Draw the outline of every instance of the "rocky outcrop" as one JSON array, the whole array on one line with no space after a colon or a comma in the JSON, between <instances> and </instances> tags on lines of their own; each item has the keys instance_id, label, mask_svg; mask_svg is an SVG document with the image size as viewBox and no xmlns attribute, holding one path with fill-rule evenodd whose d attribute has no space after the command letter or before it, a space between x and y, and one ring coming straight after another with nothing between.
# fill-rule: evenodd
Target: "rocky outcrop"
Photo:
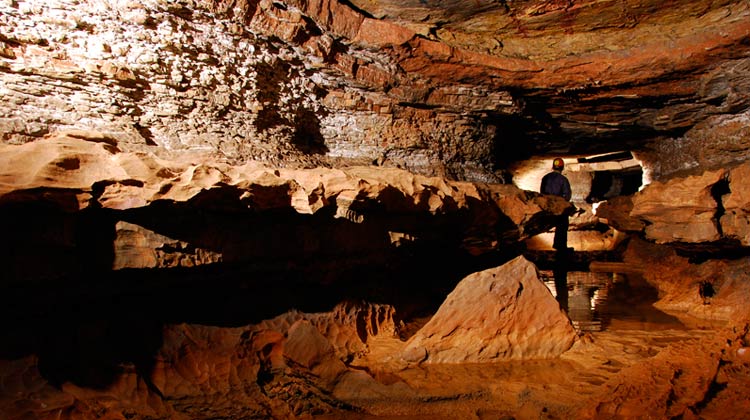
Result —
<instances>
[{"instance_id":1,"label":"rocky outcrop","mask_svg":"<svg viewBox=\"0 0 750 420\"><path fill-rule=\"evenodd\" d=\"M713 116L698 124L679 138L669 139L660 139L651 143L647 149L638 152L638 157L647 169L647 178L655 180L664 179L686 173L698 173L705 170L714 170L734 166L746 160L745 152L750 144L750 113L746 112L733 115L723 115ZM729 74L721 77L732 77L733 69ZM726 94L737 95L733 91Z\"/></svg>"},{"instance_id":2,"label":"rocky outcrop","mask_svg":"<svg viewBox=\"0 0 750 420\"><path fill-rule=\"evenodd\" d=\"M619 196L600 203L597 208L596 214L602 222L620 231L627 232L642 232L646 225L644 221L630 216L633 206L633 196Z\"/></svg>"},{"instance_id":3,"label":"rocky outcrop","mask_svg":"<svg viewBox=\"0 0 750 420\"><path fill-rule=\"evenodd\" d=\"M712 193L712 187L724 177L724 171L708 171L700 175L672 179L662 182L657 181L649 185L633 197L633 208L630 213L631 217L642 220L646 223L645 232L647 237L659 243L674 242L707 242L719 240L720 236L715 218L717 210L717 202Z\"/></svg>"},{"instance_id":4,"label":"rocky outcrop","mask_svg":"<svg viewBox=\"0 0 750 420\"><path fill-rule=\"evenodd\" d=\"M698 175L676 176L665 180L652 182L637 193L629 197L617 197L598 206L597 215L617 229L629 232L643 232L646 238L657 243L709 244L722 242L732 244L737 248L748 246L750 205L746 193L750 164L744 163L735 166L716 170L707 170Z\"/></svg>"},{"instance_id":5,"label":"rocky outcrop","mask_svg":"<svg viewBox=\"0 0 750 420\"><path fill-rule=\"evenodd\" d=\"M376 253L405 243L424 244L446 241L475 255L493 251L546 229L554 215L563 213L570 206L561 199L525 192L511 186L448 181L442 178L417 176L403 170L356 166L348 169L270 169L258 164L235 166L211 160L195 161L191 156L167 160L147 153L120 152L115 139L99 133L76 131L21 145L0 145L0 206L7 211L27 214L24 205L55 214L69 226L57 233L44 233L55 240L47 240L51 249L15 249L14 265L32 258L44 260L46 255L72 255L85 240L102 252L100 265L118 268L188 267L219 262L280 261L282 265L320 255ZM69 258L49 263L49 269L63 275L71 270ZM286 247L279 242L282 237L300 237L301 247ZM14 224L19 238L30 236ZM96 254L88 254L86 264L93 264ZM90 223L94 232L81 231ZM16 278L30 277L21 270ZM347 223L362 228L346 228Z\"/></svg>"},{"instance_id":6,"label":"rocky outcrop","mask_svg":"<svg viewBox=\"0 0 750 420\"><path fill-rule=\"evenodd\" d=\"M659 291L659 299L654 305L660 309L687 314L697 318L720 320L724 321L740 319L746 315L745 301L750 293L750 266L746 258L734 259L713 259L700 263L691 262L687 257L680 256L671 248L659 246L642 241L633 240L624 255L625 261L635 266L643 267L643 277Z\"/></svg>"},{"instance_id":7,"label":"rocky outcrop","mask_svg":"<svg viewBox=\"0 0 750 420\"><path fill-rule=\"evenodd\" d=\"M137 360L106 367L114 369L112 380L99 388L75 381L63 383L60 388L54 386L40 373L39 366L46 362L34 356L12 361L0 360L0 414L7 419L54 416L66 419L92 419L105 417L168 418L193 418L217 415L222 416L277 418L297 418L312 413L323 414L343 408L354 409L331 397L330 392L339 380L350 371L343 362L353 357L352 349L363 352L370 338L395 334L393 307L360 303L339 305L332 312L311 314L291 312L259 324L233 328L226 328L184 324L166 326L162 332L160 346L152 361Z\"/></svg>"},{"instance_id":8,"label":"rocky outcrop","mask_svg":"<svg viewBox=\"0 0 750 420\"><path fill-rule=\"evenodd\" d=\"M720 196L720 210L717 215L723 236L737 241L744 247L750 246L750 193L747 185L750 181L750 165L744 164L729 170L719 192Z\"/></svg>"},{"instance_id":9,"label":"rocky outcrop","mask_svg":"<svg viewBox=\"0 0 750 420\"><path fill-rule=\"evenodd\" d=\"M467 363L556 357L571 347L576 336L569 319L545 285L538 278L535 266L521 256L500 267L472 274L461 281L449 295L430 321L409 340L403 354L405 360L432 363Z\"/></svg>"},{"instance_id":10,"label":"rocky outcrop","mask_svg":"<svg viewBox=\"0 0 750 420\"><path fill-rule=\"evenodd\" d=\"M114 260L111 269L118 270L128 268L157 268L190 267L221 262L221 255L209 250L191 247L188 243L163 236L137 225L121 221L116 224L116 237L114 243Z\"/></svg>"},{"instance_id":11,"label":"rocky outcrop","mask_svg":"<svg viewBox=\"0 0 750 420\"><path fill-rule=\"evenodd\" d=\"M656 418L689 417L733 418L747 414L747 404L742 402L745 398L742 388L748 386L748 369L747 358L743 356L742 345L748 341L747 324L740 323L733 328L724 329L708 337L697 339L678 346L671 346L645 362L625 368L605 384L576 416L583 418L632 418L651 417Z\"/></svg>"}]
</instances>

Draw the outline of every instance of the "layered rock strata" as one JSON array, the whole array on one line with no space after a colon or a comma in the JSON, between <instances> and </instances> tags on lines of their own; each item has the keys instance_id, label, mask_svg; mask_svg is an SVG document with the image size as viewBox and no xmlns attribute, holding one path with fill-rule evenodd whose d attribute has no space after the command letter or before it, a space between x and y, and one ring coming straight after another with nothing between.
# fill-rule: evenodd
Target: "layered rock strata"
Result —
<instances>
[{"instance_id":1,"label":"layered rock strata","mask_svg":"<svg viewBox=\"0 0 750 420\"><path fill-rule=\"evenodd\" d=\"M219 162L178 159L169 161L146 153L120 152L114 139L101 134L76 131L21 145L0 145L0 203L4 211L30 218L29 209L47 213L51 225L39 225L40 235L48 237L44 247L33 249L34 236L23 233L15 222L18 240L29 245L13 248L14 259L6 263L21 270L11 278L24 278L22 263L35 257L47 260L49 275L57 269L63 274L72 270L76 262L63 257L87 258L90 266L98 264L104 268L186 267L218 262L279 261L280 265L327 255L356 255L368 251L376 253L406 244L441 243L476 255L497 250L546 229L555 215L564 212L570 205L556 197L545 197L522 191L513 186L455 182L413 175L403 170L360 167L343 170L318 169L310 170L270 169L254 164L232 166ZM76 255L85 245L100 249L105 254ZM299 246L287 247L280 242L282 237L298 237Z\"/></svg>"},{"instance_id":2,"label":"layered rock strata","mask_svg":"<svg viewBox=\"0 0 750 420\"><path fill-rule=\"evenodd\" d=\"M35 140L53 131L81 127L121 138L120 148L131 151L210 153L235 163L258 159L272 165L312 166L345 160L368 164L375 161L428 174L449 174L456 178L497 181L491 170L494 127L481 121L481 112L514 108L510 95L474 85L443 88L432 94L428 108L401 105L431 90L427 79L408 76L387 54L374 51L370 45L356 46L344 37L363 21L363 17L347 6L336 2L308 7L271 1L230 3L196 2L83 2L58 1L52 2L12 2L1 4L2 50L0 61L2 111L0 129L4 142L16 144ZM388 95L383 91L403 83L402 94ZM336 11L329 20L323 7ZM470 145L457 139L474 138Z\"/></svg>"},{"instance_id":3,"label":"layered rock strata","mask_svg":"<svg viewBox=\"0 0 750 420\"><path fill-rule=\"evenodd\" d=\"M81 126L122 137L122 149L213 153L236 163L256 158L274 166L336 164L344 160L403 167L421 173L471 180L499 181L504 165L531 153L609 151L653 145L652 166L667 175L680 166L702 164L720 165L742 159L737 147L747 142L748 77L748 6L743 2L676 2L667 7L657 2L577 2L568 4L473 2L400 5L368 2L232 1L26 1L0 3L0 132L5 143L26 143L58 130ZM711 158L699 151L707 138L712 145ZM659 155L677 149L671 156L662 166Z\"/></svg>"},{"instance_id":4,"label":"layered rock strata","mask_svg":"<svg viewBox=\"0 0 750 420\"><path fill-rule=\"evenodd\" d=\"M631 197L620 197L599 206L598 214L618 229L633 232L643 232L646 238L658 243L673 243L708 244L720 241L728 242L736 247L747 247L750 242L748 238L748 229L750 206L746 195L750 164L744 163L723 169L705 171L698 175L676 176L665 180L653 182Z\"/></svg>"}]
</instances>

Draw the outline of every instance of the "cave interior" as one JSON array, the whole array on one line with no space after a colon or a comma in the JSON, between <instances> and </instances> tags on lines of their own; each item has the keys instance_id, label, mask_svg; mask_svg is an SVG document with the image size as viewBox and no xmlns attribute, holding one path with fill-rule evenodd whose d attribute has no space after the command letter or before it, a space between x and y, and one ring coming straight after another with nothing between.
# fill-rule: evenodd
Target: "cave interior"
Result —
<instances>
[{"instance_id":1,"label":"cave interior","mask_svg":"<svg viewBox=\"0 0 750 420\"><path fill-rule=\"evenodd\" d=\"M750 290L750 7L749 1L442 0L178 0L0 0L0 225L5 239L0 245L0 417L10 419L310 419L743 418L750 415L750 320L746 306ZM573 190L571 202L539 193L540 182L558 156ZM569 218L568 253L553 250L554 226L561 217Z\"/></svg>"}]
</instances>

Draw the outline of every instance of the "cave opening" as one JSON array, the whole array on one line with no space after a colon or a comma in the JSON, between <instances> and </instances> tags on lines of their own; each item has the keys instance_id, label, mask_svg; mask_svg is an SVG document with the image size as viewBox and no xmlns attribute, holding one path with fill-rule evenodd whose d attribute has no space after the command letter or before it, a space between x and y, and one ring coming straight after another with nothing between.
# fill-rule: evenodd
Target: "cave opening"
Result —
<instances>
[{"instance_id":1,"label":"cave opening","mask_svg":"<svg viewBox=\"0 0 750 420\"><path fill-rule=\"evenodd\" d=\"M619 196L625 196L634 194L643 186L643 170L639 167L620 170L608 170L594 171L592 174L591 189L589 194L586 198L586 202L592 203L607 200Z\"/></svg>"},{"instance_id":2,"label":"cave opening","mask_svg":"<svg viewBox=\"0 0 750 420\"><path fill-rule=\"evenodd\" d=\"M577 158L577 163L581 164L581 170L589 172L591 180L589 192L585 199L586 202L591 203L602 201L620 196L627 196L636 193L644 184L643 177L644 171L640 162L636 160L630 150Z\"/></svg>"},{"instance_id":3,"label":"cave opening","mask_svg":"<svg viewBox=\"0 0 750 420\"><path fill-rule=\"evenodd\" d=\"M726 212L723 202L723 196L731 192L729 180L725 177L711 186L710 187L710 193L716 204L716 211L714 215L714 220L719 236L723 236L723 229L720 222L721 218Z\"/></svg>"}]
</instances>

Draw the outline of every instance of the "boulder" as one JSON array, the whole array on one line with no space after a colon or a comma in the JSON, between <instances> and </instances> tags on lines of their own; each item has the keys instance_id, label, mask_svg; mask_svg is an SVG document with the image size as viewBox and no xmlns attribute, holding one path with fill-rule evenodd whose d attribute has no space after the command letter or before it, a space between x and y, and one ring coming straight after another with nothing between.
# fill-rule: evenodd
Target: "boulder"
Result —
<instances>
[{"instance_id":1,"label":"boulder","mask_svg":"<svg viewBox=\"0 0 750 420\"><path fill-rule=\"evenodd\" d=\"M629 232L641 232L645 228L646 223L630 215L633 209L633 196L619 196L599 203L596 210L596 214L602 222L607 224L620 231Z\"/></svg>"},{"instance_id":2,"label":"boulder","mask_svg":"<svg viewBox=\"0 0 750 420\"><path fill-rule=\"evenodd\" d=\"M702 174L684 177L677 177L664 181L654 182L633 196L633 208L629 215L639 219L647 224L645 231L647 237L658 243L681 242L708 242L720 239L720 234L715 219L718 206L716 200L712 194L712 187L724 177L725 170L707 171Z\"/></svg>"},{"instance_id":3,"label":"boulder","mask_svg":"<svg viewBox=\"0 0 750 420\"><path fill-rule=\"evenodd\" d=\"M536 267L521 256L501 266L472 274L462 280L448 296L431 320L408 341L403 356L406 360L439 363L490 362L501 360L549 358L558 356L573 345L576 335L569 319L545 285L539 280Z\"/></svg>"}]
</instances>

